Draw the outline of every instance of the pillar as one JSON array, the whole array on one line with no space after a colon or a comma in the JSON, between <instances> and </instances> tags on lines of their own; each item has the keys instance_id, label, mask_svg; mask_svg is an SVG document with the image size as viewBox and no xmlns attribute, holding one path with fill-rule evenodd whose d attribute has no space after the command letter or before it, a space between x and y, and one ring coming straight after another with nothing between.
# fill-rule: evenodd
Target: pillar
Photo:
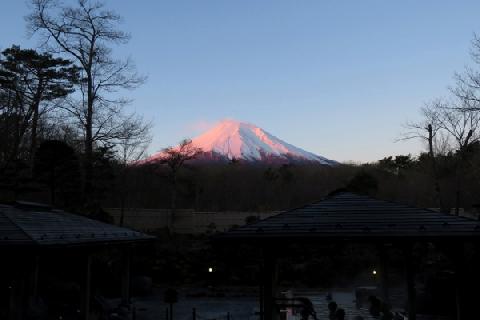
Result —
<instances>
[{"instance_id":1,"label":"pillar","mask_svg":"<svg viewBox=\"0 0 480 320\"><path fill-rule=\"evenodd\" d=\"M455 244L444 246L444 249L453 266L455 274L454 278L455 286L456 317L457 320L461 320L467 318L464 312L464 304L465 276L466 267L465 258L465 248L463 243L458 243L460 244Z\"/></svg>"},{"instance_id":2,"label":"pillar","mask_svg":"<svg viewBox=\"0 0 480 320\"><path fill-rule=\"evenodd\" d=\"M455 297L456 311L456 319L459 320L463 319L467 319L467 316L464 311L465 311L465 288L466 284L465 275L466 270L465 253L465 248L464 243L436 243L436 246L441 249L448 258L452 264L454 272Z\"/></svg>"},{"instance_id":3,"label":"pillar","mask_svg":"<svg viewBox=\"0 0 480 320\"><path fill-rule=\"evenodd\" d=\"M260 267L259 278L260 278L259 291L259 314L260 320L263 320L264 318L264 283L263 279L264 275L264 268L262 264Z\"/></svg>"},{"instance_id":4,"label":"pillar","mask_svg":"<svg viewBox=\"0 0 480 320\"><path fill-rule=\"evenodd\" d=\"M35 254L31 278L32 283L31 284L31 298L32 296L34 302L36 303L38 302L39 292L39 274L40 262L40 258L39 254Z\"/></svg>"},{"instance_id":5,"label":"pillar","mask_svg":"<svg viewBox=\"0 0 480 320\"><path fill-rule=\"evenodd\" d=\"M389 303L389 282L388 271L389 273L388 266L388 257L387 246L384 244L378 245L378 249L380 264L379 272L381 289L381 297L384 303Z\"/></svg>"},{"instance_id":6,"label":"pillar","mask_svg":"<svg viewBox=\"0 0 480 320\"><path fill-rule=\"evenodd\" d=\"M89 253L84 256L84 261L83 261L85 269L85 273L83 281L82 289L82 309L83 317L85 320L89 320L90 312L91 289L91 269L92 255Z\"/></svg>"},{"instance_id":7,"label":"pillar","mask_svg":"<svg viewBox=\"0 0 480 320\"><path fill-rule=\"evenodd\" d=\"M460 320L464 319L463 314L463 306L464 300L463 302L464 280L463 282L464 272L465 266L463 262L463 257L458 257L459 260L458 260L454 262L455 274L455 283L456 305L456 320Z\"/></svg>"},{"instance_id":8,"label":"pillar","mask_svg":"<svg viewBox=\"0 0 480 320\"><path fill-rule=\"evenodd\" d=\"M405 262L405 270L407 287L408 307L408 316L409 320L416 320L416 296L415 279L415 275L413 261L413 244L411 245L405 246L404 250Z\"/></svg>"},{"instance_id":9,"label":"pillar","mask_svg":"<svg viewBox=\"0 0 480 320\"><path fill-rule=\"evenodd\" d=\"M8 320L20 320L23 318L24 302L23 296L24 292L24 281L23 277L15 277L10 283L9 287L10 293L9 303L9 307Z\"/></svg>"},{"instance_id":10,"label":"pillar","mask_svg":"<svg viewBox=\"0 0 480 320\"><path fill-rule=\"evenodd\" d=\"M23 320L27 304L28 281L27 280L29 275L28 264L29 260L15 255L11 255L12 260L5 263L8 264L6 269L8 273L7 279L10 279L8 286L9 286L8 311L8 320Z\"/></svg>"},{"instance_id":11,"label":"pillar","mask_svg":"<svg viewBox=\"0 0 480 320\"><path fill-rule=\"evenodd\" d=\"M263 320L277 320L277 312L275 303L277 280L277 267L276 258L271 248L264 248L264 263L262 279L263 285Z\"/></svg>"},{"instance_id":12,"label":"pillar","mask_svg":"<svg viewBox=\"0 0 480 320\"><path fill-rule=\"evenodd\" d=\"M128 247L124 248L122 254L122 271L121 290L122 304L129 307L130 305L130 284L131 276L130 272L131 264L131 249L128 245Z\"/></svg>"}]
</instances>

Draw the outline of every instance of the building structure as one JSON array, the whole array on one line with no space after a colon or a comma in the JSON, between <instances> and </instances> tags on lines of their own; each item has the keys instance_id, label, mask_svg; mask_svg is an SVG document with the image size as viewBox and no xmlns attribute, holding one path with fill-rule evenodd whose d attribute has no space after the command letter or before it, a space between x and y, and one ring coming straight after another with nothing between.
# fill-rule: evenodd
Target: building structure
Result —
<instances>
[{"instance_id":1,"label":"building structure","mask_svg":"<svg viewBox=\"0 0 480 320\"><path fill-rule=\"evenodd\" d=\"M1 295L6 297L0 306L0 318L4 318L11 320L19 320L24 319L29 309L42 295L42 279L47 263L54 263L59 264L74 261L81 271L81 296L80 307L77 311L83 319L90 319L90 304L92 300L92 257L108 248L117 248L121 255L122 282L121 289L122 303L128 307L130 300L130 264L133 246L153 240L155 238L139 232L94 220L43 205L25 202L17 202L9 205L0 205L0 249L2 260L0 267L0 285L2 290ZM63 274L70 270L62 270Z\"/></svg>"},{"instance_id":2,"label":"building structure","mask_svg":"<svg viewBox=\"0 0 480 320\"><path fill-rule=\"evenodd\" d=\"M390 248L401 249L405 260L405 279L407 290L409 320L416 320L415 262L412 257L414 245L421 243L431 243L448 256L455 267L456 297L457 319L468 319L462 313L465 309L464 303L466 282L465 273L464 245L468 243L475 245L480 239L480 221L392 202L379 200L366 196L342 191L333 194L318 202L284 212L255 223L233 229L214 238L219 245L248 244L263 249L263 273L261 279L260 310L264 320L278 319L276 302L280 300L277 290L277 261L280 256L287 254L281 249L293 244L317 245L332 244L370 244L377 248L381 267L380 271L382 299L388 302L388 256Z\"/></svg>"}]
</instances>

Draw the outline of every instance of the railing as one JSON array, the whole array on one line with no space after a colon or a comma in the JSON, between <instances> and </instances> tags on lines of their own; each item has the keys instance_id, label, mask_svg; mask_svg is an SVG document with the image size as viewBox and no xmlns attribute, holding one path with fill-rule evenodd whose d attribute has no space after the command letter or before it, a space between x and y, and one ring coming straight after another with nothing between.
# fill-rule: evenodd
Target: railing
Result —
<instances>
[{"instance_id":1,"label":"railing","mask_svg":"<svg viewBox=\"0 0 480 320\"><path fill-rule=\"evenodd\" d=\"M246 224L247 218L253 216L259 219L263 219L278 213L279 212L237 212L233 211L219 212L198 212L191 209L177 209L173 221L170 221L171 217L171 210L167 209L154 209L126 208L124 214L124 226L132 228L140 231L147 232L164 228L169 225L169 221L172 223L176 233L182 233L191 234L220 231L221 232L225 231L236 225L238 226ZM105 209L114 219L115 223L119 223L120 219L120 208L107 208Z\"/></svg>"},{"instance_id":2,"label":"railing","mask_svg":"<svg viewBox=\"0 0 480 320\"><path fill-rule=\"evenodd\" d=\"M214 317L210 316L203 316L196 311L196 308L193 308L192 311L192 320L233 320L233 318L230 312L218 314L219 315Z\"/></svg>"}]
</instances>

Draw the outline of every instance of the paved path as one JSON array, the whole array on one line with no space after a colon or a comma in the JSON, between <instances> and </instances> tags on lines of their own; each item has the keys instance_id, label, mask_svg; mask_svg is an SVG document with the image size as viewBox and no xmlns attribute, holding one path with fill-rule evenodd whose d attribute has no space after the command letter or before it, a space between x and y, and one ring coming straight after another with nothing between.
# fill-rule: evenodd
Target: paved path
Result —
<instances>
[{"instance_id":1,"label":"paved path","mask_svg":"<svg viewBox=\"0 0 480 320\"><path fill-rule=\"evenodd\" d=\"M180 292L179 298L179 302L174 305L174 320L192 320L192 309L196 308L197 320L227 320L227 314L228 312L231 320L258 320L258 316L254 313L259 311L257 296L239 297L186 297L184 292ZM137 320L166 320L166 311L167 306L163 301L163 296L160 292L151 296L136 299L135 303L137 308ZM373 320L366 308L361 309L357 309L354 302L355 297L353 291L332 291L332 299L342 308L346 311L346 320L353 319L355 315L360 315L366 320ZM307 297L313 302L319 320L328 320L328 302L326 299L326 292L312 291L294 292L293 295ZM300 319L299 315L295 315L290 312L289 320L295 320Z\"/></svg>"}]
</instances>

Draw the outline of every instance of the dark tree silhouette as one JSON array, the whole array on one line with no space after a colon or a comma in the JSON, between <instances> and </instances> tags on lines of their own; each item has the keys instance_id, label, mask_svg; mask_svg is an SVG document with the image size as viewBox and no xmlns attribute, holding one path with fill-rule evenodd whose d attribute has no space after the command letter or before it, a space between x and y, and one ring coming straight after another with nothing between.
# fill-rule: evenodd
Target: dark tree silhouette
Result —
<instances>
[{"instance_id":1,"label":"dark tree silhouette","mask_svg":"<svg viewBox=\"0 0 480 320\"><path fill-rule=\"evenodd\" d=\"M17 160L21 155L33 162L33 157L37 144L37 130L41 116L54 108L51 102L63 98L73 91L73 86L77 78L77 69L70 61L52 56L46 53L40 53L32 49L21 49L17 45L2 51L0 58L0 95L4 97L0 101L0 113L3 119L2 124L9 133L9 137L2 149L4 164ZM21 148L25 149L24 156L22 154Z\"/></svg>"},{"instance_id":2,"label":"dark tree silhouette","mask_svg":"<svg viewBox=\"0 0 480 320\"><path fill-rule=\"evenodd\" d=\"M2 51L3 57L0 61L0 67L5 78L10 80L9 85L9 89L13 91L18 100L17 110L20 114L22 121L19 132L19 141L25 135L28 129L30 136L30 156L32 159L37 145L37 130L40 116L53 107L45 104L42 108L42 103L50 102L64 97L73 92L73 87L78 78L78 69L73 65L71 61L56 57L46 53L40 53L32 49L22 49L17 45Z\"/></svg>"},{"instance_id":3,"label":"dark tree silhouette","mask_svg":"<svg viewBox=\"0 0 480 320\"><path fill-rule=\"evenodd\" d=\"M378 182L376 178L371 174L365 171L359 171L350 181L346 187L348 191L351 191L356 193L372 195L376 193L378 189Z\"/></svg>"},{"instance_id":4,"label":"dark tree silhouette","mask_svg":"<svg viewBox=\"0 0 480 320\"><path fill-rule=\"evenodd\" d=\"M458 216L462 202L462 198L463 194L462 187L466 174L465 169L470 166L466 152L470 146L480 141L480 112L474 109L470 108L471 101L464 98L454 97L454 99L449 101L436 100L422 108L423 119L417 123L411 123L407 125L411 131L407 133L405 139L416 138L421 138L428 142L429 153L434 174L435 180L435 187L441 210L444 210L444 202L440 190L436 154L447 153L447 152L457 154L454 158L453 167L455 174L455 211ZM435 151L439 149L444 152Z\"/></svg>"},{"instance_id":5,"label":"dark tree silhouette","mask_svg":"<svg viewBox=\"0 0 480 320\"><path fill-rule=\"evenodd\" d=\"M60 190L64 200L64 205L71 205L70 201L73 197L77 196L80 191L80 169L79 162L74 150L62 141L50 140L42 143L35 155L34 162L34 176L38 181L48 185L50 196L50 203L56 206L56 195Z\"/></svg>"},{"instance_id":6,"label":"dark tree silhouette","mask_svg":"<svg viewBox=\"0 0 480 320\"><path fill-rule=\"evenodd\" d=\"M93 154L96 141L106 142L118 133L116 129L122 119L121 114L121 107L129 101L118 97L117 92L122 89L132 89L138 87L145 79L138 76L131 60L121 61L113 57L111 46L127 42L129 38L128 34L118 29L121 17L111 10L107 10L101 1L79 0L72 6L63 5L53 0L32 0L32 12L27 19L30 31L34 33L40 33L43 37L48 50L64 54L75 61L80 68L81 76L79 101L72 101L66 110L76 117L84 130L85 173L84 191L87 203L92 195L93 163Z\"/></svg>"},{"instance_id":7,"label":"dark tree silhouette","mask_svg":"<svg viewBox=\"0 0 480 320\"><path fill-rule=\"evenodd\" d=\"M178 178L178 173L184 166L187 161L194 159L203 151L199 148L195 147L190 139L185 139L176 147L169 147L163 150L164 156L160 159L159 163L165 165L169 170L169 180L171 184L171 217L170 221L174 219L175 215L177 200Z\"/></svg>"},{"instance_id":8,"label":"dark tree silhouette","mask_svg":"<svg viewBox=\"0 0 480 320\"><path fill-rule=\"evenodd\" d=\"M151 123L145 123L142 118L132 117L128 121L124 121L122 130L120 130L120 136L116 139L118 140L117 147L119 153L120 167L118 188L120 201L120 214L119 225L123 226L124 223L125 209L126 202L130 192L132 191L131 185L127 183L127 178L131 164L140 160L145 156L145 152L152 139L150 132L151 127Z\"/></svg>"},{"instance_id":9,"label":"dark tree silhouette","mask_svg":"<svg viewBox=\"0 0 480 320\"><path fill-rule=\"evenodd\" d=\"M457 81L455 87L451 90L455 96L466 102L461 108L465 110L480 112L480 73L478 69L480 65L480 38L478 34L474 34L471 44L471 49L470 53L472 61L476 67L466 67L464 71L456 74L455 76Z\"/></svg>"}]
</instances>

